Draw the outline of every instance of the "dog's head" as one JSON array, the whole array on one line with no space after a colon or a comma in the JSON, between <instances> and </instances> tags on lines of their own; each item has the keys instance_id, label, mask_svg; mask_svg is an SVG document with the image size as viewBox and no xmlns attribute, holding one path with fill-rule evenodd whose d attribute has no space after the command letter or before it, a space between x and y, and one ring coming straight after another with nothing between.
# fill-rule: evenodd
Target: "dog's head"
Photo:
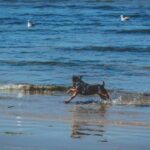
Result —
<instances>
[{"instance_id":1,"label":"dog's head","mask_svg":"<svg viewBox=\"0 0 150 150\"><path fill-rule=\"evenodd\" d=\"M73 84L75 82L81 82L82 80L81 81L82 76L77 75L79 76L75 75L72 77Z\"/></svg>"},{"instance_id":2,"label":"dog's head","mask_svg":"<svg viewBox=\"0 0 150 150\"><path fill-rule=\"evenodd\" d=\"M107 90L105 88L105 84L104 80L102 86L101 84L100 93L100 97L105 100L109 99L110 101L110 97Z\"/></svg>"},{"instance_id":3,"label":"dog's head","mask_svg":"<svg viewBox=\"0 0 150 150\"><path fill-rule=\"evenodd\" d=\"M75 76L72 77L73 87L75 87L79 84L83 82L82 79L81 81L82 76L73 75Z\"/></svg>"}]
</instances>

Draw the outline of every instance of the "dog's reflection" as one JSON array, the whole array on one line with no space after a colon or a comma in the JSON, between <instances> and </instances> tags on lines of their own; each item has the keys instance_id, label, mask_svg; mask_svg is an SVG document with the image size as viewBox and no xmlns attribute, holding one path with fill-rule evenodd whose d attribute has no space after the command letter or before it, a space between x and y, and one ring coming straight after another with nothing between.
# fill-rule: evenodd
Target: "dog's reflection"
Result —
<instances>
[{"instance_id":1,"label":"dog's reflection","mask_svg":"<svg viewBox=\"0 0 150 150\"><path fill-rule=\"evenodd\" d=\"M71 137L74 138L79 138L90 135L94 136L103 137L104 133L105 133L105 129L103 120L107 120L105 118L107 115L107 109L110 107L106 104L90 104L92 105L84 104L86 105L80 104L78 104L74 106L73 114L72 125L72 132Z\"/></svg>"}]
</instances>

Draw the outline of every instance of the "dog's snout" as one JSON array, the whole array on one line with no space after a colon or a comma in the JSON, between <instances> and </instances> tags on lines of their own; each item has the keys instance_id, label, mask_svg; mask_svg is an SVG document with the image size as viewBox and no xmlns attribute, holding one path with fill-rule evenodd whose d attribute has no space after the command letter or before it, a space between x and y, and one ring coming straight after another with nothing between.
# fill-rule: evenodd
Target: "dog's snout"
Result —
<instances>
[{"instance_id":1,"label":"dog's snout","mask_svg":"<svg viewBox=\"0 0 150 150\"><path fill-rule=\"evenodd\" d=\"M100 97L105 100L110 100L110 97L108 93L106 92L104 93L100 93Z\"/></svg>"}]
</instances>

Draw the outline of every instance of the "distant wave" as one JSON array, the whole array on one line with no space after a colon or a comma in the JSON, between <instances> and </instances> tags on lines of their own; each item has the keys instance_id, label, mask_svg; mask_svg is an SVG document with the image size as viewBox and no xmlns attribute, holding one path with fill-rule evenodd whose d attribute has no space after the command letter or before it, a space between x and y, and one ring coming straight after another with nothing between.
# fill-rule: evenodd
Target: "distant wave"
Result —
<instances>
[{"instance_id":1,"label":"distant wave","mask_svg":"<svg viewBox=\"0 0 150 150\"><path fill-rule=\"evenodd\" d=\"M96 69L100 67L101 68L109 70L118 71L124 71L126 70L122 69L122 66L118 64L116 64L116 61L112 61L111 64L106 62L107 63L103 63L96 60L78 60L62 61L64 60L63 56L61 59L61 57L56 60L44 61L34 60L36 61L27 61L11 60L0 60L0 65L13 66L22 67L26 66L30 67L35 66L46 66L51 67L49 66L56 67L81 67L88 66ZM135 65L134 67L132 64L132 68L137 69L138 69L140 68ZM140 69L147 70L150 68L146 67L148 68L142 67ZM129 68L128 68L129 70L131 69ZM138 75L138 73L135 74ZM141 75L140 73L139 75Z\"/></svg>"},{"instance_id":2,"label":"distant wave","mask_svg":"<svg viewBox=\"0 0 150 150\"><path fill-rule=\"evenodd\" d=\"M9 84L7 85L0 85L0 91L11 92L21 92L22 95L43 94L51 94L53 92L66 92L66 90L70 87L58 85L42 85L24 84ZM116 90L109 90L110 96L111 94L112 102L113 104L122 105L137 105L146 106L150 106L150 93L142 93L132 92Z\"/></svg>"},{"instance_id":3,"label":"distant wave","mask_svg":"<svg viewBox=\"0 0 150 150\"><path fill-rule=\"evenodd\" d=\"M127 51L132 51L130 52L134 51L132 52L136 51L135 52L141 51L139 52L150 52L150 47L133 47L135 46L127 47L112 46L88 46L86 47L67 47L57 48L59 49L71 51L71 50L76 51L96 51L100 52L105 51L109 51L113 52L114 50L114 52L118 51L122 52Z\"/></svg>"},{"instance_id":4,"label":"distant wave","mask_svg":"<svg viewBox=\"0 0 150 150\"><path fill-rule=\"evenodd\" d=\"M107 10L111 10L115 8L114 6L108 5L95 6L97 5L93 6L93 5L88 6L83 4L66 4L65 6L63 5L49 4L42 4L44 5L35 6L35 8L59 8L64 9L64 8L79 9L98 9Z\"/></svg>"},{"instance_id":5,"label":"distant wave","mask_svg":"<svg viewBox=\"0 0 150 150\"><path fill-rule=\"evenodd\" d=\"M102 51L107 52L107 51L114 52L126 52L124 51L139 52L137 51L142 52L150 52L150 47L146 46L148 47L136 46L129 46L125 47L115 46L95 46L89 45L89 46L73 47L56 47L53 49L64 51L91 51L104 52ZM18 45L13 45L9 46L5 45L6 46L0 46L0 48L17 48L15 49L20 48L42 48L40 49L44 48L48 48L47 47L41 46L31 46L27 45L19 46L21 45L16 46ZM49 38L46 39L49 40ZM31 53L33 52L28 52Z\"/></svg>"},{"instance_id":6,"label":"distant wave","mask_svg":"<svg viewBox=\"0 0 150 150\"><path fill-rule=\"evenodd\" d=\"M81 64L74 62L64 62L60 60L55 60L57 61L53 60L55 61L17 61L13 60L15 61L11 60L12 61L6 60L0 60L0 63L3 64L11 65L16 66L23 66L38 65L42 65L57 66L77 66Z\"/></svg>"},{"instance_id":7,"label":"distant wave","mask_svg":"<svg viewBox=\"0 0 150 150\"><path fill-rule=\"evenodd\" d=\"M126 34L126 33L129 34L150 34L150 29L129 29L127 30L122 30L116 31L117 33Z\"/></svg>"}]
</instances>

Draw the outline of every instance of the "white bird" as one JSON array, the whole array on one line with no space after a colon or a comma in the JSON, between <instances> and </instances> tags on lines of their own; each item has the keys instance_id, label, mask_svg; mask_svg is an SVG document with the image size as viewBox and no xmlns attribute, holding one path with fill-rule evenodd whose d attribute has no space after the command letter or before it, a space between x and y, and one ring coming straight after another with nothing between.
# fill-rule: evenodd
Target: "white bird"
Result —
<instances>
[{"instance_id":1,"label":"white bird","mask_svg":"<svg viewBox=\"0 0 150 150\"><path fill-rule=\"evenodd\" d=\"M120 16L121 21L126 21L130 19L130 17L121 15Z\"/></svg>"},{"instance_id":2,"label":"white bird","mask_svg":"<svg viewBox=\"0 0 150 150\"><path fill-rule=\"evenodd\" d=\"M28 19L27 27L30 28L34 26L36 24L33 24L33 22L29 20Z\"/></svg>"}]
</instances>

